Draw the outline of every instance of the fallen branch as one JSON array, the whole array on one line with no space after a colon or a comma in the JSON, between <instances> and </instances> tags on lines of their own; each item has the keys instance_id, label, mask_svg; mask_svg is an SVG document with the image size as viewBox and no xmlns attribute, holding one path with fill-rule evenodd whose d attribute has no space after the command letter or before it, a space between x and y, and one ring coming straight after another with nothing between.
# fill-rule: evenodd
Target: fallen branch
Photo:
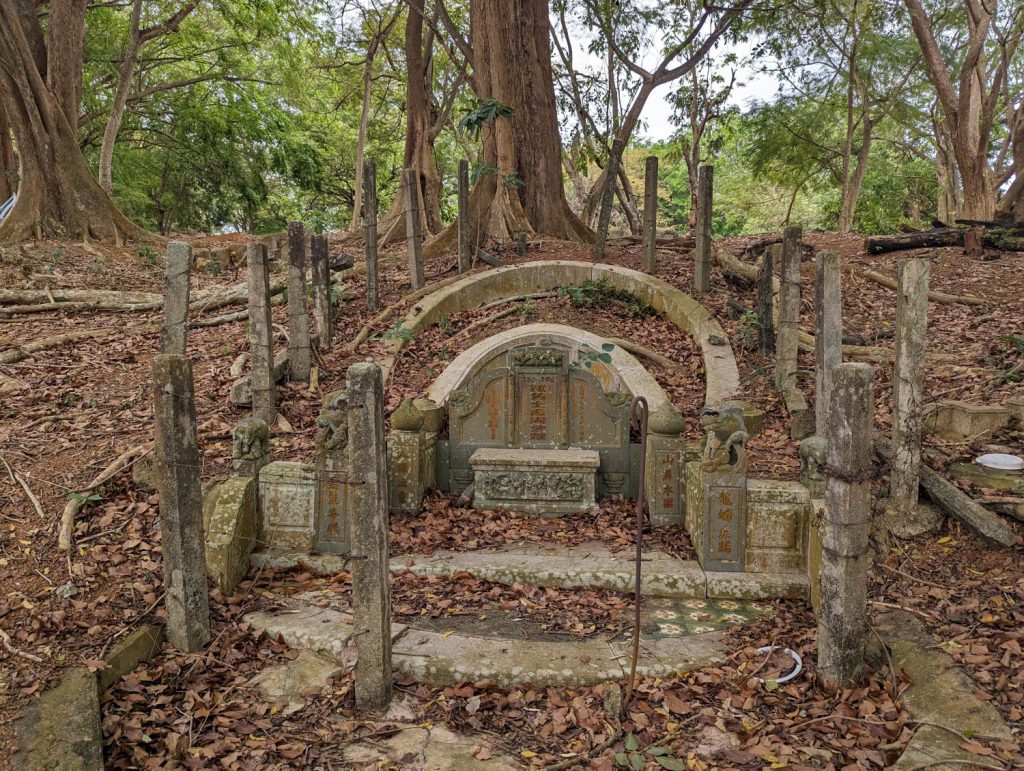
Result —
<instances>
[{"instance_id":1,"label":"fallen branch","mask_svg":"<svg viewBox=\"0 0 1024 771\"><path fill-rule=\"evenodd\" d=\"M29 305L14 305L7 307L0 307L0 313L7 315L20 315L49 312L68 313L86 312L91 311L98 312L129 313L156 310L162 306L162 302L139 304L130 304L78 301L80 302L59 302Z\"/></svg>"},{"instance_id":2,"label":"fallen branch","mask_svg":"<svg viewBox=\"0 0 1024 771\"><path fill-rule=\"evenodd\" d=\"M3 646L11 655L20 657L38 663L43 663L43 659L35 655L19 650L12 645L10 636L2 629L0 629L0 641L2 641Z\"/></svg>"},{"instance_id":3,"label":"fallen branch","mask_svg":"<svg viewBox=\"0 0 1024 771\"><path fill-rule=\"evenodd\" d=\"M7 470L9 475L12 480L18 482L23 489L39 516L45 519L45 514L40 502L31 489L24 478L15 470L11 467L4 456L0 453L0 458Z\"/></svg>"},{"instance_id":4,"label":"fallen branch","mask_svg":"<svg viewBox=\"0 0 1024 771\"><path fill-rule=\"evenodd\" d=\"M961 304L975 306L990 305L989 301L973 296L958 296L934 290L929 290L929 301L944 304ZM865 277L879 284L895 291L898 287L897 280L894 278L870 269L866 269L860 272Z\"/></svg>"},{"instance_id":5,"label":"fallen branch","mask_svg":"<svg viewBox=\"0 0 1024 771\"><path fill-rule=\"evenodd\" d=\"M69 343L81 340L98 338L125 331L123 328L104 328L93 330L82 330L65 333L31 342L25 344L0 353L0 365L16 363L30 357L36 353Z\"/></svg>"},{"instance_id":6,"label":"fallen branch","mask_svg":"<svg viewBox=\"0 0 1024 771\"><path fill-rule=\"evenodd\" d=\"M90 482L88 486L77 492L69 501L62 513L58 545L63 550L68 551L72 548L74 521L75 517L86 501L88 493L104 484L117 474L139 459L152 451L154 444L150 443L134 447L119 455Z\"/></svg>"}]
</instances>

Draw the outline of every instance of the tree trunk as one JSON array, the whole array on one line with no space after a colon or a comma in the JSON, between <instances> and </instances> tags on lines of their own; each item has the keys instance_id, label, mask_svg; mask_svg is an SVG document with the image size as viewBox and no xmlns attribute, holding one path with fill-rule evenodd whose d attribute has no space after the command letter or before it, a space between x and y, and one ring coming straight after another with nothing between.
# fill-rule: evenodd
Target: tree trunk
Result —
<instances>
[{"instance_id":1,"label":"tree trunk","mask_svg":"<svg viewBox=\"0 0 1024 771\"><path fill-rule=\"evenodd\" d=\"M21 22L17 0L0 0L0 107L11 126L20 159L21 175L18 200L13 210L0 226L0 244L57 234L118 242L122 236L150 240L154 238L125 217L95 180L55 95L47 86L39 65L39 59Z\"/></svg>"},{"instance_id":2,"label":"tree trunk","mask_svg":"<svg viewBox=\"0 0 1024 771\"><path fill-rule=\"evenodd\" d=\"M77 134L78 122L81 104L84 33L86 0L57 0L51 3L48 26L47 67L47 83L64 115L73 134Z\"/></svg>"},{"instance_id":3,"label":"tree trunk","mask_svg":"<svg viewBox=\"0 0 1024 771\"><path fill-rule=\"evenodd\" d=\"M109 195L112 191L112 165L114 148L124 115L131 86L132 77L140 48L140 41L134 32L132 38L125 52L119 72L118 82L110 113L107 120L101 145L99 161L99 184Z\"/></svg>"},{"instance_id":4,"label":"tree trunk","mask_svg":"<svg viewBox=\"0 0 1024 771\"><path fill-rule=\"evenodd\" d=\"M841 205L839 224L839 231L844 234L850 233L853 228L854 217L860 193L866 173L872 141L873 124L866 114L863 118L863 127L862 142L857 152L852 172L845 183L845 188Z\"/></svg>"},{"instance_id":5,"label":"tree trunk","mask_svg":"<svg viewBox=\"0 0 1024 771\"><path fill-rule=\"evenodd\" d=\"M474 63L473 88L478 99L492 98L513 108L513 114L483 127L483 165L497 168L500 174L486 173L479 178L471 194L470 209L472 238L478 245L487 237L505 241L518 232L588 243L594 235L571 211L564 194L560 157L561 147L555 101L550 49L548 0L471 0ZM451 226L429 246L431 255L454 247L458 230Z\"/></svg>"},{"instance_id":6,"label":"tree trunk","mask_svg":"<svg viewBox=\"0 0 1024 771\"><path fill-rule=\"evenodd\" d=\"M353 210L350 230L355 231L359 228L362 215L363 175L363 170L365 159L365 149L371 101L372 73L376 50L376 45L372 42L368 49L363 74L363 89L360 122L358 132L355 168L354 197Z\"/></svg>"},{"instance_id":7,"label":"tree trunk","mask_svg":"<svg viewBox=\"0 0 1024 771\"><path fill-rule=\"evenodd\" d=\"M17 164L11 139L11 129L1 106L0 109L0 202L4 202L16 191L18 174Z\"/></svg>"},{"instance_id":8,"label":"tree trunk","mask_svg":"<svg viewBox=\"0 0 1024 771\"><path fill-rule=\"evenodd\" d=\"M403 168L415 170L419 184L419 198L421 227L429 234L438 234L443 228L440 210L442 186L434 154L434 143L437 135L436 108L432 95L432 38L424 45L424 0L410 0L405 32L405 53L407 66L406 129L403 162ZM403 195L396 195L389 210L379 225L382 246L404 240L406 236Z\"/></svg>"}]
</instances>

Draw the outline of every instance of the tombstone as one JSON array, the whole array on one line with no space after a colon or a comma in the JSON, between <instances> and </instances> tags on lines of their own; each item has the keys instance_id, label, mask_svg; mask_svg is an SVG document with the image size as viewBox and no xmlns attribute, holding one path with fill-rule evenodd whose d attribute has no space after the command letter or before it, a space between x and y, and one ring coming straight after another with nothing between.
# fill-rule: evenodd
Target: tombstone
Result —
<instances>
[{"instance_id":1,"label":"tombstone","mask_svg":"<svg viewBox=\"0 0 1024 771\"><path fill-rule=\"evenodd\" d=\"M351 508L348 459L348 402L345 391L338 391L325 396L321 413L317 420L319 431L316 441L316 497L315 510L316 550L324 553L346 554L350 552L351 535L350 514Z\"/></svg>"},{"instance_id":2,"label":"tombstone","mask_svg":"<svg viewBox=\"0 0 1024 771\"><path fill-rule=\"evenodd\" d=\"M886 517L889 528L899 537L914 537L934 530L941 524L942 516L935 507L920 503L918 495L921 459L921 436L924 417L924 365L927 343L927 322L930 264L927 258L908 258L899 261L898 278L895 358L893 381L893 434L889 500L886 506Z\"/></svg>"},{"instance_id":3,"label":"tombstone","mask_svg":"<svg viewBox=\"0 0 1024 771\"><path fill-rule=\"evenodd\" d=\"M697 194L696 223L694 258L694 289L697 294L703 294L710 291L711 252L712 238L713 174L713 166L705 164L700 167Z\"/></svg>"},{"instance_id":4,"label":"tombstone","mask_svg":"<svg viewBox=\"0 0 1024 771\"><path fill-rule=\"evenodd\" d=\"M325 350L330 347L332 340L331 276L327 236L322 234L311 237L310 252L312 267L313 295L313 315L316 333L318 337L318 347Z\"/></svg>"},{"instance_id":5,"label":"tombstone","mask_svg":"<svg viewBox=\"0 0 1024 771\"><path fill-rule=\"evenodd\" d=\"M161 333L161 353L184 356L186 352L187 333L188 325L187 319L190 291L190 271L192 259L192 250L190 245L179 241L171 241L166 251L164 313L164 318Z\"/></svg>"},{"instance_id":6,"label":"tombstone","mask_svg":"<svg viewBox=\"0 0 1024 771\"><path fill-rule=\"evenodd\" d=\"M168 640L184 653L198 651L210 640L210 628L203 520L203 503L200 485L200 466L191 362L185 356L164 354L153 358L154 410L156 429L154 446L159 472L160 519L163 549L163 563Z\"/></svg>"},{"instance_id":7,"label":"tombstone","mask_svg":"<svg viewBox=\"0 0 1024 771\"><path fill-rule=\"evenodd\" d=\"M471 242L469 198L470 194L468 160L460 158L458 166L458 264L460 273L467 273L471 270L472 262L473 247Z\"/></svg>"},{"instance_id":8,"label":"tombstone","mask_svg":"<svg viewBox=\"0 0 1024 771\"><path fill-rule=\"evenodd\" d=\"M875 408L873 396L873 367L859 363L844 363L836 366L831 377L830 409L825 434L829 455L820 576L821 600L818 641L819 645L818 668L825 683L837 687L843 687L855 681L863 661L866 638L867 577L869 536L871 516L871 482L872 434Z\"/></svg>"},{"instance_id":9,"label":"tombstone","mask_svg":"<svg viewBox=\"0 0 1024 771\"><path fill-rule=\"evenodd\" d=\"M650 274L656 273L657 263L656 251L657 235L657 209L658 165L659 161L657 156L647 156L645 163L645 179L643 225L643 270Z\"/></svg>"},{"instance_id":10,"label":"tombstone","mask_svg":"<svg viewBox=\"0 0 1024 771\"><path fill-rule=\"evenodd\" d=\"M765 249L758 276L757 297L757 315L759 347L759 355L766 356L775 352L775 329L773 309L774 299L774 249L770 247Z\"/></svg>"},{"instance_id":11,"label":"tombstone","mask_svg":"<svg viewBox=\"0 0 1024 771\"><path fill-rule=\"evenodd\" d=\"M425 417L412 400L406 399L391 416L392 431L387 438L387 449L389 480L389 508L391 513L416 513L420 511L426 485L424 463L424 437L422 430Z\"/></svg>"},{"instance_id":12,"label":"tombstone","mask_svg":"<svg viewBox=\"0 0 1024 771\"><path fill-rule=\"evenodd\" d=\"M363 214L365 226L366 284L367 306L370 311L376 311L380 308L378 264L377 211L378 207L375 162L369 158L364 165L364 201Z\"/></svg>"},{"instance_id":13,"label":"tombstone","mask_svg":"<svg viewBox=\"0 0 1024 771\"><path fill-rule=\"evenodd\" d=\"M388 552L388 486L383 409L384 398L381 371L377 364L359 363L349 367L347 375L349 463L349 479L353 484L352 546L353 557L352 604L356 646L358 655L355 671L355 695L357 708L380 712L386 711L392 699L390 582Z\"/></svg>"},{"instance_id":14,"label":"tombstone","mask_svg":"<svg viewBox=\"0 0 1024 771\"><path fill-rule=\"evenodd\" d=\"M601 362L592 362L590 369L580 363L580 355L587 359L584 349L574 352L567 346L542 337L538 342L517 346L497 353L448 398L449 441L444 446L445 474L438 478L442 488L462 492L474 481L469 458L479 448L555 449L580 447L599 451L598 495L635 495L636 473L631 452L628 411L631 395L617 390L605 390L605 384L614 382L614 374Z\"/></svg>"},{"instance_id":15,"label":"tombstone","mask_svg":"<svg viewBox=\"0 0 1024 771\"><path fill-rule=\"evenodd\" d=\"M288 223L289 249L288 292L288 344L290 376L294 381L309 382L311 365L309 322L306 298L305 259L306 249L304 225L300 222L292 221Z\"/></svg>"},{"instance_id":16,"label":"tombstone","mask_svg":"<svg viewBox=\"0 0 1024 771\"><path fill-rule=\"evenodd\" d=\"M749 437L745 429L741 405L736 402L727 402L720 406L706 405L701 414L701 424L707 433L698 467L700 479L700 513L696 516L699 533L691 532L702 568L707 571L735 572L744 570L744 563L747 522L747 460L745 444Z\"/></svg>"},{"instance_id":17,"label":"tombstone","mask_svg":"<svg viewBox=\"0 0 1024 771\"><path fill-rule=\"evenodd\" d=\"M403 170L403 188L405 211L406 238L411 288L415 290L422 288L425 282L422 248L422 227L420 213L420 198L419 175L415 168L411 168Z\"/></svg>"},{"instance_id":18,"label":"tombstone","mask_svg":"<svg viewBox=\"0 0 1024 771\"><path fill-rule=\"evenodd\" d=\"M249 339L250 343L252 405L253 415L271 425L275 422L277 416L276 403L276 375L274 367L272 323L266 246L259 243L250 243L247 250L248 276Z\"/></svg>"}]
</instances>

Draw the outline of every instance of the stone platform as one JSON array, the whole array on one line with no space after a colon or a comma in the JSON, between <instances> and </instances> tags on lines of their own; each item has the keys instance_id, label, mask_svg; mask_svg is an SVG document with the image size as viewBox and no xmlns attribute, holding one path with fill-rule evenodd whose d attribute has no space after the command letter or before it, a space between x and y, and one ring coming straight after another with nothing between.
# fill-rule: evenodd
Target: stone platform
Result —
<instances>
[{"instance_id":1,"label":"stone platform","mask_svg":"<svg viewBox=\"0 0 1024 771\"><path fill-rule=\"evenodd\" d=\"M392 624L392 665L401 676L421 682L444 685L490 679L505 687L523 683L542 685L592 685L605 681L622 679L628 675L631 645L628 640L611 641L587 639L562 642L478 637L462 634L410 629L400 624ZM284 608L275 611L250 613L244 618L256 630L284 640L289 646L337 658L354 633L351 616L344 611L322 606L333 604L330 596L320 592L312 592L284 600ZM641 676L665 677L724 661L725 653L718 631L681 637L641 641L638 672Z\"/></svg>"},{"instance_id":2,"label":"stone platform","mask_svg":"<svg viewBox=\"0 0 1024 771\"><path fill-rule=\"evenodd\" d=\"M589 543L571 547L526 545L489 550L460 552L440 551L430 556L410 555L391 558L391 571L409 570L419 575L451 575L466 571L479 578L503 584L522 583L541 586L568 588L597 588L632 593L634 578L633 554L627 551L613 553L602 543ZM788 597L808 599L809 581L805 573L760 573L703 571L697 561L677 559L662 552L644 552L642 570L642 594L646 597L664 597L754 600ZM292 552L258 552L251 556L252 565L282 569L303 564L315 572L329 576L349 568L341 556Z\"/></svg>"}]
</instances>

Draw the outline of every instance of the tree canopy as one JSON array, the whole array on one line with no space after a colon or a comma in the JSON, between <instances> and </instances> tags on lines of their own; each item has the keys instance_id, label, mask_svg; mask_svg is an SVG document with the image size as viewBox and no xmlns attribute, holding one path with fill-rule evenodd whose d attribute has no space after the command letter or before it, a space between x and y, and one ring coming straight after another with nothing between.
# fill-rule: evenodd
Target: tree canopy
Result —
<instances>
[{"instance_id":1,"label":"tree canopy","mask_svg":"<svg viewBox=\"0 0 1024 771\"><path fill-rule=\"evenodd\" d=\"M700 164L717 165L716 232L755 232L793 221L814 227L876 232L931 220L1024 218L1024 61L1019 51L1024 14L1020 4L910 0L803 0L769 8L744 0L712 5L698 0L326 0L298 3L281 0L134 0L97 4L0 0L0 199L21 190L15 211L0 227L0 240L64 233L77 237L116 238L187 231L272 232L297 215L325 230L359 230L363 160L376 160L383 212L395 197L403 167L417 170L424 230L450 245L458 160L468 158L474 173L474 227L486 237L507 238L520 229L583 240L590 239L616 146L625 149L611 188L615 227L639 232L638 197L644 154L663 157L661 227L692 229L690 204ZM674 134L655 137L646 129L651 110L670 111ZM385 239L402 237L405 225L397 204L384 219Z\"/></svg>"}]
</instances>

